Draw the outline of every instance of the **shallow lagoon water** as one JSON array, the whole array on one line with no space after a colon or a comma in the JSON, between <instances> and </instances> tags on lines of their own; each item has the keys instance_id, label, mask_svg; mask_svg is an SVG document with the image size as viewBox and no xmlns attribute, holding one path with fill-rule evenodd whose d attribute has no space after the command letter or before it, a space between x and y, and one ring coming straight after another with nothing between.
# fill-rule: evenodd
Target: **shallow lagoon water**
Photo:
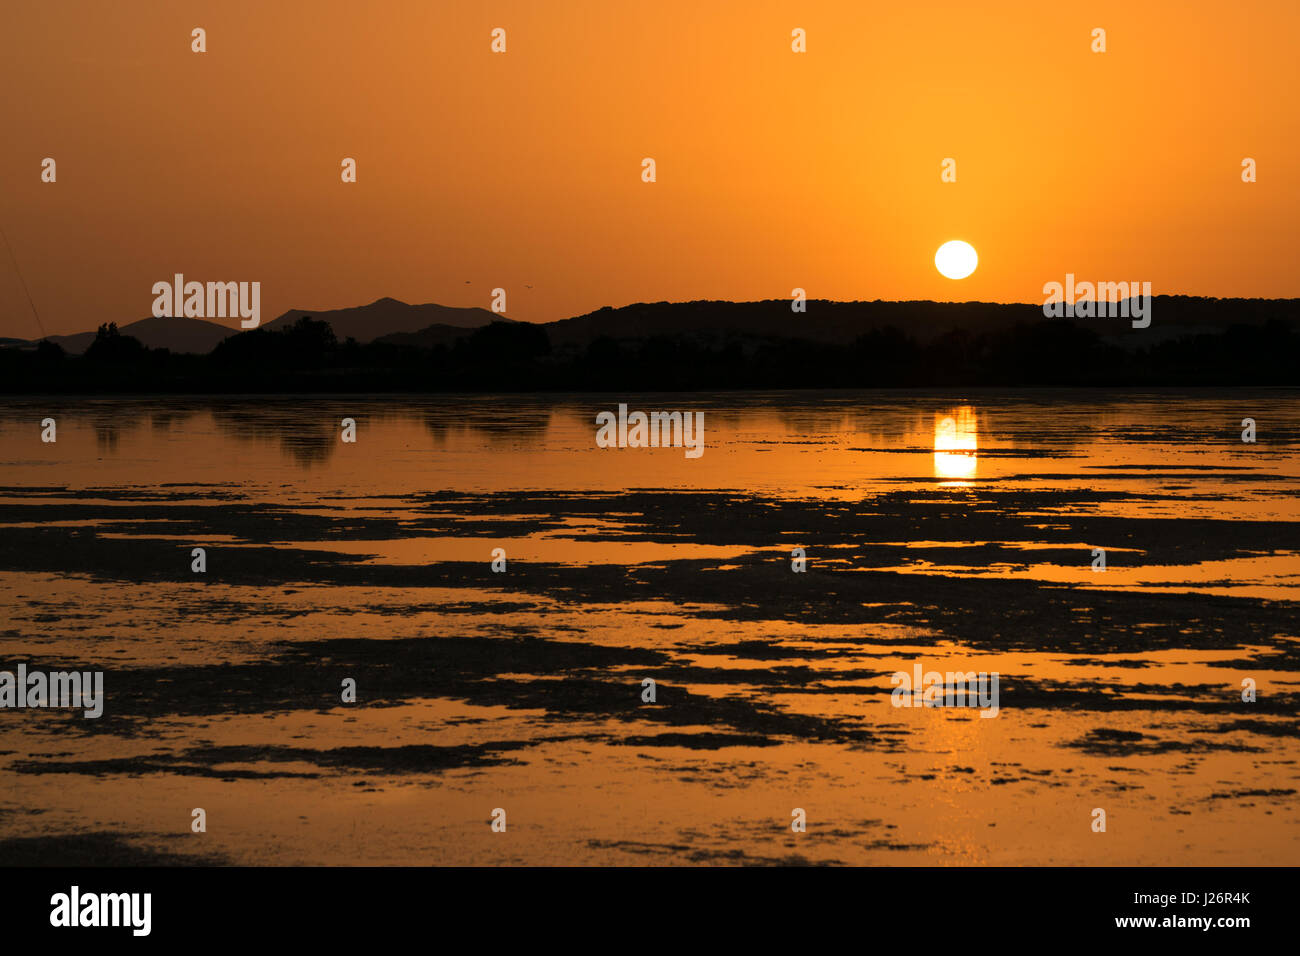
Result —
<instances>
[{"instance_id":1,"label":"shallow lagoon water","mask_svg":"<svg viewBox=\"0 0 1300 956\"><path fill-rule=\"evenodd\" d=\"M1297 648L1300 631L1300 394L1285 391L1115 392L962 392L175 399L23 399L0 407L0 667L103 669L108 699L99 721L56 710L0 711L0 861L474 864L526 863L1291 864L1300 831ZM633 409L705 411L705 451L597 448L594 415L623 401ZM1000 712L891 706L891 673L924 669L1000 673ZM207 573L190 572L192 547L207 549ZM42 418L57 419L58 442L40 442ZM192 808L207 810L208 832L190 833ZM357 443L339 441L344 417L356 419ZM807 811L807 833L790 832L792 809ZM791 573L791 549L804 548L808 571ZM357 681L357 703L339 701L344 678ZM495 807L507 810L507 833L490 831ZM492 549L505 548L508 571L491 572ZM1257 442L1241 441L1244 417L1256 419ZM644 678L657 681L657 702L642 703ZM1092 832L1094 809L1107 810L1107 832ZM1256 681L1258 699L1242 702L1242 679Z\"/></svg>"}]
</instances>

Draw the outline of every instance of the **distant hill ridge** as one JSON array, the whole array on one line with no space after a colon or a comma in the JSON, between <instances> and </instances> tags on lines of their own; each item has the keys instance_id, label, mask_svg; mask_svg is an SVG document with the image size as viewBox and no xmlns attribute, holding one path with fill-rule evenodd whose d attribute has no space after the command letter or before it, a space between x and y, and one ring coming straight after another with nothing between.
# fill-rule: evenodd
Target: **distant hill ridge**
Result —
<instances>
[{"instance_id":1,"label":"distant hill ridge","mask_svg":"<svg viewBox=\"0 0 1300 956\"><path fill-rule=\"evenodd\" d=\"M329 322L340 342L350 337L363 344L391 335L415 333L435 325L466 329L480 328L494 321L511 321L504 316L479 307L451 307L435 304L412 305L385 296L368 305L334 310L291 310L263 326L271 330L288 327L304 316Z\"/></svg>"},{"instance_id":2,"label":"distant hill ridge","mask_svg":"<svg viewBox=\"0 0 1300 956\"><path fill-rule=\"evenodd\" d=\"M151 317L118 327L122 335L134 337L149 348L166 348L176 352L207 353L226 337L241 331L202 319L171 317ZM47 340L60 346L67 352L77 354L84 352L97 336L95 330L67 335L48 336Z\"/></svg>"},{"instance_id":3,"label":"distant hill ridge","mask_svg":"<svg viewBox=\"0 0 1300 956\"><path fill-rule=\"evenodd\" d=\"M710 301L640 303L617 308L610 307L544 325L553 346L584 345L599 337L621 339L708 334L751 336L774 339L797 339L828 344L848 344L865 334L892 326L924 343L956 329L972 333L990 332L1020 324L1047 322L1042 305L975 302L807 300L805 313L793 313L788 298L753 302ZM1300 323L1300 299L1224 299L1184 296L1153 296L1151 327L1135 330L1127 317L1071 319L1121 344L1143 345L1189 333L1220 331L1234 324L1258 325L1273 319Z\"/></svg>"},{"instance_id":4,"label":"distant hill ridge","mask_svg":"<svg viewBox=\"0 0 1300 956\"><path fill-rule=\"evenodd\" d=\"M261 327L274 330L288 327L304 316L329 322L340 342L351 337L364 344L387 336L412 334L434 327L456 330L470 330L487 325L494 321L513 321L486 309L451 307L431 303L411 305L390 297L383 297L368 305L332 310L289 310ZM207 353L223 340L244 330L201 319L174 317L150 317L118 327L121 334L133 337L149 348L167 348L174 352ZM82 353L96 337L95 330L67 335L49 336L48 340L59 345L69 353Z\"/></svg>"},{"instance_id":5,"label":"distant hill ridge","mask_svg":"<svg viewBox=\"0 0 1300 956\"><path fill-rule=\"evenodd\" d=\"M750 302L707 300L647 303L604 308L575 317L539 324L555 348L583 348L598 339L633 340L661 336L674 337L796 339L825 344L848 344L866 334L893 326L923 343L956 329L974 334L1045 321L1041 305L973 302L808 300L805 313L794 313L788 298ZM364 345L374 341L423 348L449 344L495 321L514 321L483 308L449 307L431 303L412 305L386 296L367 305L333 310L290 310L261 327L272 330L284 329L306 316L330 323L339 342L351 337ZM1223 299L1183 296L1154 296L1151 325L1148 329L1133 329L1125 317L1075 319L1121 345L1145 345L1190 333L1220 331L1234 324L1260 325L1272 319L1300 323L1300 299ZM151 348L167 348L174 352L205 353L240 330L200 319L149 318L120 327L119 331ZM71 353L82 353L94 339L95 331L48 338Z\"/></svg>"}]
</instances>

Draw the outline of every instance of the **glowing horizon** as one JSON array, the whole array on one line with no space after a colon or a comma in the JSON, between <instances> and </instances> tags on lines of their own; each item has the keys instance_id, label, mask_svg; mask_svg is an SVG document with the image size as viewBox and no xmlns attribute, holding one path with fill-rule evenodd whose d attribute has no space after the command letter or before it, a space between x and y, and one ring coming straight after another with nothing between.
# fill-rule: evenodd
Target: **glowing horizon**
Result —
<instances>
[{"instance_id":1,"label":"glowing horizon","mask_svg":"<svg viewBox=\"0 0 1300 956\"><path fill-rule=\"evenodd\" d=\"M543 322L636 302L781 299L800 286L810 299L1041 302L1043 282L1066 275L1151 281L1155 294L1300 297L1290 240L1300 213L1291 39L1300 33L1300 6L1263 0L1228 16L1211 3L1091 4L1086 12L1010 1L878 10L839 0L810 9L665 1L650 11L580 2L429 5L395 0L382 18L344 1L176 8L159 0L112 9L86 1L14 8L1 38L0 76L14 95L3 125L1 222L47 333L63 334L147 317L152 284L179 271L198 278L262 282L264 315L355 306L390 295L405 302L488 307L492 288L508 289L508 316ZM0 258L0 335L33 338L39 331L7 253ZM933 267L933 250L954 235L972 243L983 261L957 292ZM508 30L507 53L490 51L492 28ZM41 182L42 158L58 160L58 182ZM356 159L357 182L340 182L340 162ZM1107 29L1107 52L1091 52L1093 28ZM207 52L190 51L194 27L207 30ZM1241 181L1244 157L1258 162L1258 182ZM807 52L792 52L792 29L806 31ZM643 158L656 159L656 181L642 181ZM955 181L942 181L945 159L953 159Z\"/></svg>"}]
</instances>

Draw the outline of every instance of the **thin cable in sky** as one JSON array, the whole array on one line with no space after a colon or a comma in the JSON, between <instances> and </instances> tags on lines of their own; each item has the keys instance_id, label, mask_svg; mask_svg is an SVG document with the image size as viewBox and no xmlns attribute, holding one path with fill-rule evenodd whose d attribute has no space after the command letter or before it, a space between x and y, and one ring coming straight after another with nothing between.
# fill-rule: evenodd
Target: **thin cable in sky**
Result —
<instances>
[{"instance_id":1,"label":"thin cable in sky","mask_svg":"<svg viewBox=\"0 0 1300 956\"><path fill-rule=\"evenodd\" d=\"M18 277L41 332L41 338L46 338L46 333L37 310L19 266L12 247L1 224L0 226L0 238L3 238Z\"/></svg>"}]
</instances>

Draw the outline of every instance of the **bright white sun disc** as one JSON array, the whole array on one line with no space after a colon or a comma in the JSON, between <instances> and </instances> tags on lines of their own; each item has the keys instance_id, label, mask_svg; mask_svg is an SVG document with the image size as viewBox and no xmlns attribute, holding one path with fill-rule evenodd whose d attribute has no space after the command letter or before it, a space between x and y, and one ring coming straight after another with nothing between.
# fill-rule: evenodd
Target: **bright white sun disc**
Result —
<instances>
[{"instance_id":1,"label":"bright white sun disc","mask_svg":"<svg viewBox=\"0 0 1300 956\"><path fill-rule=\"evenodd\" d=\"M965 278L974 272L978 264L978 257L975 249L967 242L960 240L950 240L941 245L935 255L935 265L939 272L947 278L957 280Z\"/></svg>"}]
</instances>

